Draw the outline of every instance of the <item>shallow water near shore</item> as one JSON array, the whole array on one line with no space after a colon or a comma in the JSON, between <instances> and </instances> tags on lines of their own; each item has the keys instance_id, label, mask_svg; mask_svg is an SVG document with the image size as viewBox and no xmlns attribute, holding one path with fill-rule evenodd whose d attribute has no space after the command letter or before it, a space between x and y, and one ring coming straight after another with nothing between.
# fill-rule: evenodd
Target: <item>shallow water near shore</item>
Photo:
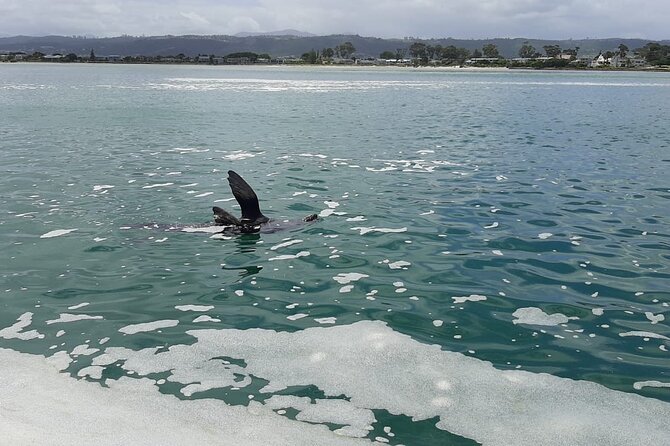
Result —
<instances>
[{"instance_id":1,"label":"shallow water near shore","mask_svg":"<svg viewBox=\"0 0 670 446\"><path fill-rule=\"evenodd\" d=\"M143 409L123 403L130 393L146 394L147 407L174 406L173 426L211 426L213 421L199 414L214 410L260 435L234 439L242 443L284 444L296 434L307 444L384 442L409 445L477 444L622 444L660 444L670 433L664 422L670 414L670 210L669 74L629 72L431 71L343 68L0 64L0 185L2 262L0 296L0 347L5 349L0 388L11 391L15 374L72 391L75 414L91 412L85 398L99 393L120 413ZM276 220L294 220L316 212L319 221L270 234L223 237L188 229L212 222L211 205L239 212L225 178L232 168L256 189L263 213ZM29 421L17 416L0 433L23 439L13 428ZM12 405L32 397L10 392ZM32 403L53 411L37 392ZM74 379L94 383L79 388Z\"/></svg>"}]
</instances>

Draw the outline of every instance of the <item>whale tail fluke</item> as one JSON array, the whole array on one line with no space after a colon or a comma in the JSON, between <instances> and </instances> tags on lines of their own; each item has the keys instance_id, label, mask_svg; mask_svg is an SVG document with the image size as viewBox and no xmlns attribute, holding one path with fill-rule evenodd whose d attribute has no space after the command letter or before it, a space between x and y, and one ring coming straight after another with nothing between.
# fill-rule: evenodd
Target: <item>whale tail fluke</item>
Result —
<instances>
[{"instance_id":1,"label":"whale tail fluke","mask_svg":"<svg viewBox=\"0 0 670 446\"><path fill-rule=\"evenodd\" d=\"M212 208L214 215L215 219L215 223L218 225L231 226L229 225L239 226L241 223L238 218L234 216L220 207L215 206Z\"/></svg>"},{"instance_id":2,"label":"whale tail fluke","mask_svg":"<svg viewBox=\"0 0 670 446\"><path fill-rule=\"evenodd\" d=\"M242 221L236 224L250 224L255 225L265 223L269 221L268 217L264 216L260 210L258 199L254 191L248 183L240 176L235 172L229 169L228 174L228 179L232 192L241 208L242 214Z\"/></svg>"}]
</instances>

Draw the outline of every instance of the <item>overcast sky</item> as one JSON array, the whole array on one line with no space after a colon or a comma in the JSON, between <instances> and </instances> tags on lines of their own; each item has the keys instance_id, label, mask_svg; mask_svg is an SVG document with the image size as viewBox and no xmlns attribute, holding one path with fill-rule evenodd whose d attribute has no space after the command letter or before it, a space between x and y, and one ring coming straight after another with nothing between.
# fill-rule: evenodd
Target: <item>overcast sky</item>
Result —
<instances>
[{"instance_id":1,"label":"overcast sky","mask_svg":"<svg viewBox=\"0 0 670 446\"><path fill-rule=\"evenodd\" d=\"M578 38L635 37L660 40L670 38L670 0L154 0L0 0L0 35L91 35L95 36L189 34L234 34L240 32L265 32L290 28L322 35L347 33L383 37L448 37L463 38L518 37L556 39Z\"/></svg>"}]
</instances>

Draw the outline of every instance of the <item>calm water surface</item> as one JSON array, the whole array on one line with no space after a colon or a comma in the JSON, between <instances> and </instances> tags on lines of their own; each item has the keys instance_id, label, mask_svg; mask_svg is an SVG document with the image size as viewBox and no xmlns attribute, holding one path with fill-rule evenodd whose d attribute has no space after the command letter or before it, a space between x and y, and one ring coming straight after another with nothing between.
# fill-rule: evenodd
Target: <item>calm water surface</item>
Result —
<instances>
[{"instance_id":1,"label":"calm water surface","mask_svg":"<svg viewBox=\"0 0 670 446\"><path fill-rule=\"evenodd\" d=\"M0 328L12 326L22 314L33 314L23 333L33 329L45 336L25 340L5 332L0 347L47 356L64 349L74 359L65 372L75 376L109 346L133 349L194 343L187 329L258 329L285 332L350 325L363 320L384 321L394 332L493 364L498 370L520 370L597 383L608 388L670 403L670 389L634 383L670 383L670 324L664 316L670 304L670 132L670 75L658 73L439 71L343 69L2 64L0 68L0 226L2 257L0 300ZM324 216L316 223L282 232L217 239L208 234L141 228L148 223L186 227L210 222L212 204L240 212L225 181L227 169L235 170L254 186L266 216L292 220L314 212ZM476 444L468 437L435 427L438 418L412 422L409 412L370 406L377 418L367 439L386 438L393 444ZM306 382L272 393L258 391L264 384L249 384L234 392L227 384L190 395L170 380L160 390L187 398L218 398L235 405L279 394L325 398L318 384ZM106 365L100 381L127 373L122 361ZM118 331L124 327L158 321L170 321L134 334ZM101 351L86 355L72 354L74 348L87 343ZM70 322L55 322L64 314L98 317ZM403 366L403 373L411 377L419 370ZM348 423L330 421L331 431ZM343 347L356 341L342 336Z\"/></svg>"}]
</instances>

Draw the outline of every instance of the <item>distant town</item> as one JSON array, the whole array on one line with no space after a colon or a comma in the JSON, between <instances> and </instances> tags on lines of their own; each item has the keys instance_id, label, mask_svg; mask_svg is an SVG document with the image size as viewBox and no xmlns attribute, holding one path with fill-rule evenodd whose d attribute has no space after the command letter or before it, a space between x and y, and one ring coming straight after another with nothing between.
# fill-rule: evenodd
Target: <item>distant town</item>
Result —
<instances>
[{"instance_id":1,"label":"distant town","mask_svg":"<svg viewBox=\"0 0 670 446\"><path fill-rule=\"evenodd\" d=\"M494 67L548 69L605 69L670 70L670 45L650 41L643 46L632 49L623 43L610 50L600 52L596 55L581 55L579 46L564 48L557 44L547 44L538 49L527 41L523 42L515 57L503 57L495 43L487 43L473 50L452 45L431 44L424 41L415 41L396 48L383 51L376 57L360 55L352 42L345 41L337 45L316 50L312 49L299 55L275 57L269 54L246 51L224 54L199 54L192 56L181 53L170 55L138 55L98 54L92 49L85 54L35 51L31 52L19 51L0 52L0 62L104 63L111 64L179 64L212 65L241 65L264 64L384 66L425 67Z\"/></svg>"}]
</instances>

